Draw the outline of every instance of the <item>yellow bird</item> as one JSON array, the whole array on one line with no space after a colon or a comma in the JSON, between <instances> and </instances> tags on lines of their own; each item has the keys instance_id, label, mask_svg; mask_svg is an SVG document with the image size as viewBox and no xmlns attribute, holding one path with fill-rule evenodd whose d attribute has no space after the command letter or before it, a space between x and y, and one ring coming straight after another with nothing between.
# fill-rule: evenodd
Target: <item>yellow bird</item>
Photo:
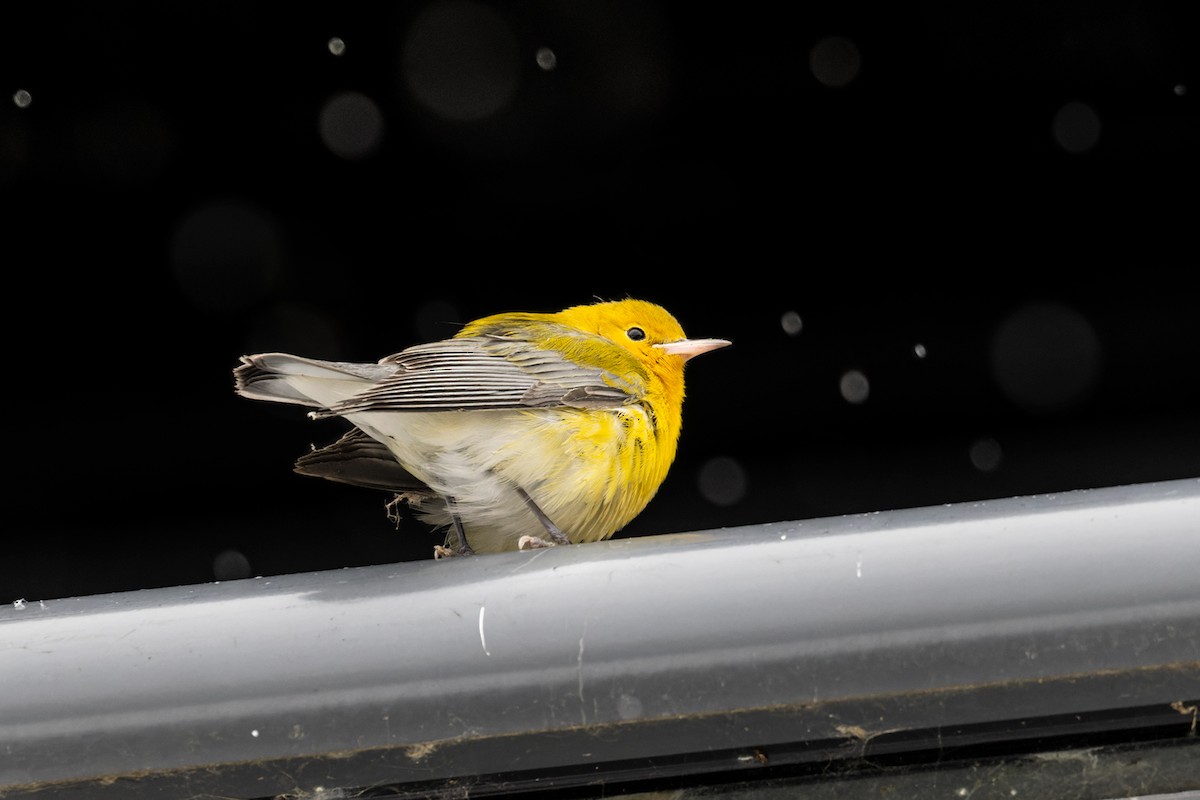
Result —
<instances>
[{"instance_id":1,"label":"yellow bird","mask_svg":"<svg viewBox=\"0 0 1200 800\"><path fill-rule=\"evenodd\" d=\"M447 529L445 545L435 548L435 556L490 552L605 540L633 520L657 493L676 455L684 393L684 364L692 357L731 344L725 339L687 339L678 321L659 304L627 299L570 307L556 313L501 313L468 323L451 339L416 345L374 363L329 362L276 352L243 357L234 374L236 392L243 397L312 407L311 418L343 417L355 427L338 441L300 457L295 468L299 473L395 493L389 512L406 502L426 524Z\"/></svg>"}]
</instances>

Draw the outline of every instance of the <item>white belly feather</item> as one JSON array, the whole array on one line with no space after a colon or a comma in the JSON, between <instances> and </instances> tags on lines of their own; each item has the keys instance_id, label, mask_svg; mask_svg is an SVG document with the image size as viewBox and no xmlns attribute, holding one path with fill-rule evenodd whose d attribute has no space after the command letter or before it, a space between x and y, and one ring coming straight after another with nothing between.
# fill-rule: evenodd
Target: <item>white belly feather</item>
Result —
<instances>
[{"instance_id":1,"label":"white belly feather","mask_svg":"<svg viewBox=\"0 0 1200 800\"><path fill-rule=\"evenodd\" d=\"M652 494L620 492L625 468L618 452L626 432L620 413L642 413L634 410L587 415L585 423L576 411L560 409L532 410L484 410L449 412L373 413L350 415L349 420L388 446L400 463L443 497L453 498L451 510L464 522L470 546L481 552L511 549L522 535L544 536L546 531L514 488L523 488L538 506L573 541L591 541L609 535L642 510ZM450 509L433 507L417 510L424 521L440 527L453 523ZM575 424L563 424L564 417L572 417Z\"/></svg>"}]
</instances>

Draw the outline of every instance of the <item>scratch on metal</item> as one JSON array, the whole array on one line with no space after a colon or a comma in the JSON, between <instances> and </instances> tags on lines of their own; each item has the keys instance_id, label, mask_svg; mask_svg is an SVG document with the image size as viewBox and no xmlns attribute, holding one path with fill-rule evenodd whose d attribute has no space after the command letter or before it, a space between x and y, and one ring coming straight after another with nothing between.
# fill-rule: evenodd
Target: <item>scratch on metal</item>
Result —
<instances>
[{"instance_id":1,"label":"scratch on metal","mask_svg":"<svg viewBox=\"0 0 1200 800\"><path fill-rule=\"evenodd\" d=\"M490 652L486 643L484 623L486 606L481 606L479 610L478 627L479 625L479 634L482 648L485 655L490 656Z\"/></svg>"}]
</instances>

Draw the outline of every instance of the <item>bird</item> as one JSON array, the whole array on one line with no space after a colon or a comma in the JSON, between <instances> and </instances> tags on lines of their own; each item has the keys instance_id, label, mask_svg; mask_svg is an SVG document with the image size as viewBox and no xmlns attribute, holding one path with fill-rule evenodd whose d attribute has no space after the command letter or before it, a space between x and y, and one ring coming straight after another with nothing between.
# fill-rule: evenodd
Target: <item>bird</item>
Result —
<instances>
[{"instance_id":1,"label":"bird","mask_svg":"<svg viewBox=\"0 0 1200 800\"><path fill-rule=\"evenodd\" d=\"M494 314L466 323L451 338L414 345L372 363L321 360L277 352L243 356L234 370L235 393L240 397L309 407L311 419L342 418L353 426L339 440L299 456L293 468L296 473L392 493L387 515L397 522L403 507L446 536L434 549L435 558L595 542L610 538L643 511L660 488L676 456L682 421L685 365L692 357L731 345L729 339L688 339L674 315L651 301L627 298L574 305L555 312L511 312Z\"/></svg>"}]
</instances>

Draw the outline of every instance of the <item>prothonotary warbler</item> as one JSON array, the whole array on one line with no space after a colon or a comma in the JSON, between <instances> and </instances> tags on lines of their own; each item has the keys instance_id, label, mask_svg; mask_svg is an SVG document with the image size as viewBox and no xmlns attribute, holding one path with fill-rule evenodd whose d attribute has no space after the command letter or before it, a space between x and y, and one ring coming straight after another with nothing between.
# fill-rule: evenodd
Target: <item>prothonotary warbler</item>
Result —
<instances>
[{"instance_id":1,"label":"prothonotary warbler","mask_svg":"<svg viewBox=\"0 0 1200 800\"><path fill-rule=\"evenodd\" d=\"M281 353L244 356L234 372L236 392L243 397L312 407L311 418L342 417L354 426L343 438L298 458L295 468L299 473L395 493L390 512L407 503L424 522L446 530L445 544L435 548L435 556L511 550L605 540L633 520L656 494L676 456L684 394L684 366L690 358L731 344L725 339L687 339L678 321L661 306L641 300L626 299L571 307L555 313L503 313L471 321L450 339L415 345L374 363L330 362Z\"/></svg>"}]
</instances>

